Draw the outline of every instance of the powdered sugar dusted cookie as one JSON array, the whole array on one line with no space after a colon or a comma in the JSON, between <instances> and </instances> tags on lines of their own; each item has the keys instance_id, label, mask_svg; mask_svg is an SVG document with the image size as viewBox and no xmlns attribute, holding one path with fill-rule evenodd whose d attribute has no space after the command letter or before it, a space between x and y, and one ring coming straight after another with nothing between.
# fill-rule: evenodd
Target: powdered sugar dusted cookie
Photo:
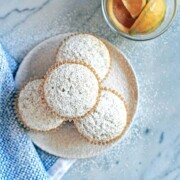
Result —
<instances>
[{"instance_id":1,"label":"powdered sugar dusted cookie","mask_svg":"<svg viewBox=\"0 0 180 180\"><path fill-rule=\"evenodd\" d=\"M127 113L125 105L123 100L120 95L118 95L115 91L105 88L104 88L101 93L100 100L98 105L94 112L92 114L85 117L82 120L74 122L77 129L80 133L83 136L87 139L92 143L99 144L105 144L113 141L120 138L123 133L125 130L127 118Z\"/></svg>"},{"instance_id":2,"label":"powdered sugar dusted cookie","mask_svg":"<svg viewBox=\"0 0 180 180\"><path fill-rule=\"evenodd\" d=\"M18 96L16 107L17 108L18 116L23 124L28 128L33 130L42 131L48 131L56 128L61 125L61 124L63 121L60 117L53 115L49 112L46 109L45 105L43 104L42 104L39 92L39 89L41 81L40 79L39 79L28 82L23 88L22 88Z\"/></svg>"},{"instance_id":3,"label":"powdered sugar dusted cookie","mask_svg":"<svg viewBox=\"0 0 180 180\"><path fill-rule=\"evenodd\" d=\"M60 45L56 58L56 60L61 62L67 59L72 60L76 60L78 59L82 60L93 67L95 69L99 76L102 81L107 75L109 71L110 67L110 57L109 52L104 43L93 35L83 33L79 33L70 36L66 38L62 44Z\"/></svg>"},{"instance_id":4,"label":"powdered sugar dusted cookie","mask_svg":"<svg viewBox=\"0 0 180 180\"><path fill-rule=\"evenodd\" d=\"M100 85L99 78L94 70L88 65L83 62L57 62L54 66L50 68L46 75L42 84L41 90L44 101L52 112L59 115L63 118L67 120L77 120L81 118L87 114L93 111L96 106L98 102L100 91Z\"/></svg>"}]
</instances>

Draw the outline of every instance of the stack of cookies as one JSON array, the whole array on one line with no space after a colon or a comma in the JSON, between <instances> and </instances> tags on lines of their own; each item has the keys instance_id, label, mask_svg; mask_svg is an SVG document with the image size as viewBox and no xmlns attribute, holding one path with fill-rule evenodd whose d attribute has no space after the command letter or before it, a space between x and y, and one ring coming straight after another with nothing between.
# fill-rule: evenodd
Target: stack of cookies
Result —
<instances>
[{"instance_id":1,"label":"stack of cookies","mask_svg":"<svg viewBox=\"0 0 180 180\"><path fill-rule=\"evenodd\" d=\"M123 97L116 91L107 87L103 87L102 82L106 79L109 74L111 65L110 54L105 44L98 38L92 35L84 33L77 33L67 37L59 46L56 57L56 63L51 67L48 70L42 79L31 80L24 85L17 96L16 107L17 116L22 124L28 129L36 131L46 132L54 130L58 131L65 122L72 121L80 134L91 143L98 144L106 144L114 141L120 138L127 126L127 109Z\"/></svg>"}]
</instances>

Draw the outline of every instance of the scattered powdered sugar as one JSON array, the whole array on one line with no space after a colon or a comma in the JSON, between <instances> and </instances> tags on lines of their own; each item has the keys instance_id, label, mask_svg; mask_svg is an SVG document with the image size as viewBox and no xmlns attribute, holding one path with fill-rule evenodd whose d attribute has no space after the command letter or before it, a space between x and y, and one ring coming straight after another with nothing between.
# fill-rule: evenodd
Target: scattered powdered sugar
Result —
<instances>
[{"instance_id":1,"label":"scattered powdered sugar","mask_svg":"<svg viewBox=\"0 0 180 180\"><path fill-rule=\"evenodd\" d=\"M95 142L108 142L112 140L121 135L126 125L127 115L126 109L123 101L117 95L112 92L107 90L103 90L101 93L100 101L95 111L90 115L85 117L80 121L76 121L74 122L79 132L84 136L90 141Z\"/></svg>"},{"instance_id":2,"label":"scattered powdered sugar","mask_svg":"<svg viewBox=\"0 0 180 180\"><path fill-rule=\"evenodd\" d=\"M28 128L40 131L48 131L57 127L60 126L63 121L58 117L53 115L48 112L47 111L45 105L41 103L41 99L39 93L39 88L41 81L39 78L38 80L34 80L29 82L20 92L18 99L18 103L17 106L19 114L21 117L20 118L22 121Z\"/></svg>"},{"instance_id":3,"label":"scattered powdered sugar","mask_svg":"<svg viewBox=\"0 0 180 180\"><path fill-rule=\"evenodd\" d=\"M104 79L109 70L110 66L110 57L108 49L106 47L103 42L94 36L89 34L77 34L69 37L61 44L56 58L58 60L56 61L61 61L69 59L70 60L75 60L79 59L84 61L90 65L95 69L99 76L101 80Z\"/></svg>"},{"instance_id":4,"label":"scattered powdered sugar","mask_svg":"<svg viewBox=\"0 0 180 180\"><path fill-rule=\"evenodd\" d=\"M4 44L16 58L21 60L24 55L28 52L38 43L42 40L60 33L80 31L88 31L99 35L106 38L118 47L126 55L133 66L138 77L140 92L140 103L134 124L129 132L122 141L115 146L109 151L98 157L85 160L80 160L73 166L64 179L77 179L92 179L92 175L97 177L93 179L104 179L97 175L108 174L112 177L108 179L118 179L113 177L117 174L113 170L118 167L118 174L122 176L121 179L125 179L123 174L130 174L133 178L135 173L138 174L130 164L139 160L138 154L142 155L143 147L143 141L138 138L145 139L143 131L146 127L157 126L158 121L163 121L162 119L164 112L170 113L169 109L164 111L165 108L172 107L172 103L168 106L168 101L167 96L171 97L173 96L165 93L166 97L162 103L157 96L163 92L168 93L169 85L166 89L162 85L164 82L157 84L157 78L161 79L161 75L163 76L167 75L166 80L172 80L171 78L173 74L170 66L178 64L175 62L169 63L169 59L173 59L171 56L176 54L175 52L178 48L179 41L174 41L174 39L178 39L178 33L180 29L180 22L177 17L176 20L166 33L166 34L154 40L141 43L123 39L118 33L113 33L106 23L103 18L100 4L102 3L96 0L88 1L77 0L65 1L60 1L56 0L50 2L50 4L37 13L36 13L23 24L7 35L1 38ZM44 57L44 61L39 62L38 70L42 68L44 64L50 60L45 57L49 57L46 53L48 49L43 50L45 51L39 51L40 57L31 59L33 67L31 70L30 65L20 76L25 76L26 72L32 71L36 68L34 59L37 60ZM139 146L140 151L135 151L132 155L132 153L136 146ZM2 23L2 27L4 26L5 19ZM22 13L18 16L26 16ZM21 4L26 3L26 1L22 1ZM11 18L15 18L13 13ZM158 68L158 72L154 70ZM154 57L157 55L161 57ZM147 152L151 151L150 148ZM173 48L169 48L170 45ZM153 141L149 141L150 144ZM129 168L125 168L129 165ZM164 70L166 74L164 75Z\"/></svg>"},{"instance_id":5,"label":"scattered powdered sugar","mask_svg":"<svg viewBox=\"0 0 180 180\"><path fill-rule=\"evenodd\" d=\"M99 83L97 78L95 74L87 67L81 64L73 63L75 64L71 64L67 63L69 64L62 64L57 67L50 72L47 76L44 85L43 89L45 98L49 107L54 111L60 115L64 117L70 118L74 118L79 117L84 115L94 107L97 101L97 99L99 95Z\"/></svg>"}]
</instances>

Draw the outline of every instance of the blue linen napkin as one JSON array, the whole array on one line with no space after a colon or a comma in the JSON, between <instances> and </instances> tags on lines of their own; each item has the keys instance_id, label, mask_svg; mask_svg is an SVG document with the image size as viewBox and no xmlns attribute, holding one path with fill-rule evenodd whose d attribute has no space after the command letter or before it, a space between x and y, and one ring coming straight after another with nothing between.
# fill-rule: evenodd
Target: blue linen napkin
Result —
<instances>
[{"instance_id":1,"label":"blue linen napkin","mask_svg":"<svg viewBox=\"0 0 180 180\"><path fill-rule=\"evenodd\" d=\"M57 159L57 157L49 155L49 154L42 151L33 145L31 141L27 136L23 128L21 128L16 117L13 106L13 102L15 97L16 90L15 86L14 77L16 71L18 67L18 65L14 58L9 55L4 49L0 43L0 180L30 180L28 179L37 180L44 180L49 178L46 172L53 164Z\"/></svg>"}]
</instances>

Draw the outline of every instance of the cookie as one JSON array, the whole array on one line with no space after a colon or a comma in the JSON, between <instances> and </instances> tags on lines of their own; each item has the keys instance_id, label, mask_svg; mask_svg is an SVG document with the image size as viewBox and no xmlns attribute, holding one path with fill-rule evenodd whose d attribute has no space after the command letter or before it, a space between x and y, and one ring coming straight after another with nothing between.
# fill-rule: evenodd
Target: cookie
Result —
<instances>
[{"instance_id":1,"label":"cookie","mask_svg":"<svg viewBox=\"0 0 180 180\"><path fill-rule=\"evenodd\" d=\"M77 33L70 36L69 36L61 43L57 53L56 60L57 61L62 62L67 59L72 60L80 59L81 60L93 67L99 76L101 80L104 80L107 76L109 72L111 63L110 60L110 55L108 50L106 46L101 40L94 36L89 34L83 33Z\"/></svg>"},{"instance_id":2,"label":"cookie","mask_svg":"<svg viewBox=\"0 0 180 180\"><path fill-rule=\"evenodd\" d=\"M97 105L100 93L100 81L98 76L93 68L83 62L73 62L69 61L67 62L58 62L48 70L41 87L41 94L50 111L58 115L66 120L77 120L92 112Z\"/></svg>"},{"instance_id":3,"label":"cookie","mask_svg":"<svg viewBox=\"0 0 180 180\"><path fill-rule=\"evenodd\" d=\"M29 82L21 89L18 95L16 105L16 109L18 117L25 127L32 130L39 131L48 131L56 129L57 127L61 125L63 121L60 117L53 115L49 112L46 109L45 104L41 103L41 98L39 93L39 89L41 82L40 78Z\"/></svg>"},{"instance_id":4,"label":"cookie","mask_svg":"<svg viewBox=\"0 0 180 180\"><path fill-rule=\"evenodd\" d=\"M105 88L104 88L101 93L99 104L97 106L95 110L92 114L85 117L79 121L75 121L74 123L77 129L82 136L92 143L97 144L107 144L120 138L124 132L127 122L127 115L126 106L123 99L122 98L118 93L113 90Z\"/></svg>"}]
</instances>

